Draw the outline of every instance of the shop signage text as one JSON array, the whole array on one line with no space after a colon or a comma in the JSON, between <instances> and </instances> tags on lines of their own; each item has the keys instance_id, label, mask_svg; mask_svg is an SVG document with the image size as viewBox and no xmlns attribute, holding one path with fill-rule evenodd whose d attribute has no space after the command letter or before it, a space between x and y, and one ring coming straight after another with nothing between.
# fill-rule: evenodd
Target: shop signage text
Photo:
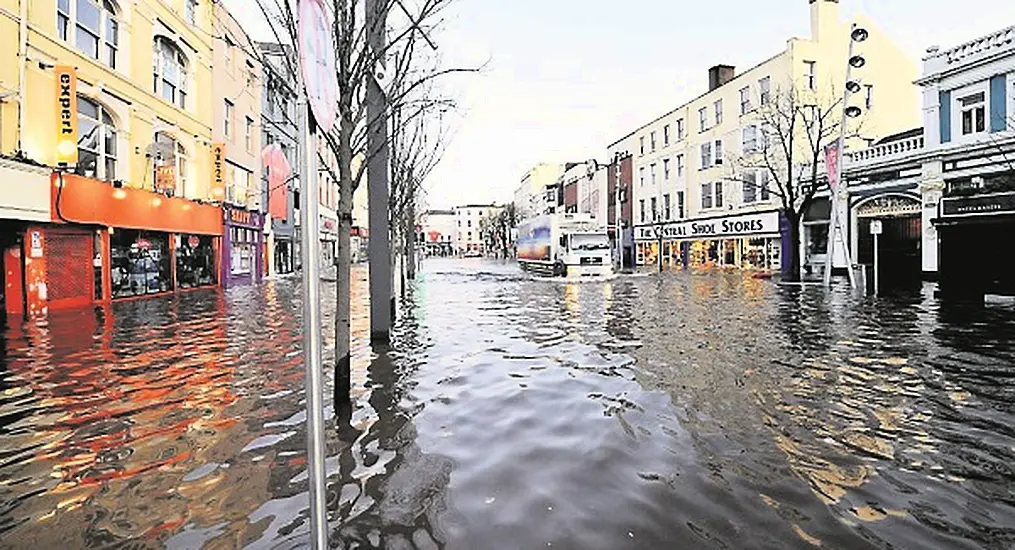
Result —
<instances>
[{"instance_id":1,"label":"shop signage text","mask_svg":"<svg viewBox=\"0 0 1015 550\"><path fill-rule=\"evenodd\" d=\"M918 199L895 195L877 197L861 205L857 210L857 216L862 217L869 217L902 216L921 213L921 206Z\"/></svg>"},{"instance_id":2,"label":"shop signage text","mask_svg":"<svg viewBox=\"0 0 1015 550\"><path fill-rule=\"evenodd\" d=\"M333 233L337 233L337 221L334 219L321 216L320 221L320 227L322 232Z\"/></svg>"},{"instance_id":3,"label":"shop signage text","mask_svg":"<svg viewBox=\"0 0 1015 550\"><path fill-rule=\"evenodd\" d=\"M75 70L72 66L59 65L54 68L57 83L56 100L58 113L57 144L57 163L64 166L76 164L78 160L78 127L77 104L77 79Z\"/></svg>"},{"instance_id":4,"label":"shop signage text","mask_svg":"<svg viewBox=\"0 0 1015 550\"><path fill-rule=\"evenodd\" d=\"M43 248L41 231L33 230L31 232L30 245L30 258L41 258L43 255Z\"/></svg>"},{"instance_id":5,"label":"shop signage text","mask_svg":"<svg viewBox=\"0 0 1015 550\"><path fill-rule=\"evenodd\" d=\"M155 187L157 191L162 192L171 190L175 190L175 167L171 164L165 164L156 167L156 182Z\"/></svg>"},{"instance_id":6,"label":"shop signage text","mask_svg":"<svg viewBox=\"0 0 1015 550\"><path fill-rule=\"evenodd\" d=\"M1015 212L1015 193L999 193L995 194L967 197L951 197L942 199L942 216L977 215L984 215Z\"/></svg>"},{"instance_id":7,"label":"shop signage text","mask_svg":"<svg viewBox=\"0 0 1015 550\"><path fill-rule=\"evenodd\" d=\"M245 210L229 209L229 220L235 224L248 225L252 225L252 216L250 212Z\"/></svg>"},{"instance_id":8,"label":"shop signage text","mask_svg":"<svg viewBox=\"0 0 1015 550\"><path fill-rule=\"evenodd\" d=\"M225 144L221 142L212 143L213 177L212 187L211 191L213 200L222 200L225 195L225 179L224 175L225 167Z\"/></svg>"},{"instance_id":9,"label":"shop signage text","mask_svg":"<svg viewBox=\"0 0 1015 550\"><path fill-rule=\"evenodd\" d=\"M758 214L748 214L724 218L703 220L696 220L668 223L661 226L645 226L636 228L636 240L657 240L661 236L665 239L701 239L761 234L775 234L779 232L778 215L777 211Z\"/></svg>"}]
</instances>

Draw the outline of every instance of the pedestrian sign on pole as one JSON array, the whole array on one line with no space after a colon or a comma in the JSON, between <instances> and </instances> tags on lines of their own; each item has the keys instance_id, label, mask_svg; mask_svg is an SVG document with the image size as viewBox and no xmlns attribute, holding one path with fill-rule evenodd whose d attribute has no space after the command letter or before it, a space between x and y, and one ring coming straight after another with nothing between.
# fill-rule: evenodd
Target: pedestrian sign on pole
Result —
<instances>
[{"instance_id":1,"label":"pedestrian sign on pole","mask_svg":"<svg viewBox=\"0 0 1015 550\"><path fill-rule=\"evenodd\" d=\"M870 233L873 235L879 235L883 233L883 222L880 220L872 220L870 227Z\"/></svg>"},{"instance_id":2,"label":"pedestrian sign on pole","mask_svg":"<svg viewBox=\"0 0 1015 550\"><path fill-rule=\"evenodd\" d=\"M338 92L335 49L331 37L331 26L322 0L301 0L299 10L299 55L305 89L316 121L325 133L329 132L333 129L337 116Z\"/></svg>"}]
</instances>

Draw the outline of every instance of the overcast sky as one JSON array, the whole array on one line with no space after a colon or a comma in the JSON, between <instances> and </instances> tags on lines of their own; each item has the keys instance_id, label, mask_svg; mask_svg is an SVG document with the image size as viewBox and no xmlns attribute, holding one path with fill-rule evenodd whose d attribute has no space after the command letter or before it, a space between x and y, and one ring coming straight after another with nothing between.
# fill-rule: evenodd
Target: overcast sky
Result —
<instances>
[{"instance_id":1,"label":"overcast sky","mask_svg":"<svg viewBox=\"0 0 1015 550\"><path fill-rule=\"evenodd\" d=\"M448 207L456 204L509 201L524 172L538 161L605 160L605 147L643 124L703 92L707 87L707 67L723 62L745 69L783 50L787 38L809 36L809 0L629 0L608 3L597 0L454 0L446 27L435 37L447 65L469 66L490 60L485 72L445 82L446 92L463 100L456 133L443 162L427 182L429 206ZM918 61L929 45L951 46L1015 23L1015 1L1000 0L840 0L843 14L865 12ZM223 0L255 39L271 39L252 0Z\"/></svg>"}]
</instances>

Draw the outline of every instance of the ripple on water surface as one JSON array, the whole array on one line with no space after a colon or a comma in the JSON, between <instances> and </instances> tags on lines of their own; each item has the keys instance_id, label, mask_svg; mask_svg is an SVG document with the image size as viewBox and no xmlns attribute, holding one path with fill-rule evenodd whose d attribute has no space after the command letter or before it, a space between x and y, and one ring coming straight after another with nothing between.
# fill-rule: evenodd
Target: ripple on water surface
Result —
<instances>
[{"instance_id":1,"label":"ripple on water surface","mask_svg":"<svg viewBox=\"0 0 1015 550\"><path fill-rule=\"evenodd\" d=\"M1012 485L1014 313L1010 308L944 309L923 294L878 301L853 299L843 290L785 287L733 273L664 274L576 284L528 278L506 263L429 260L407 297L391 348L369 348L364 270L353 279L353 374L355 409L329 413L329 503L333 544L346 548L864 548L1006 548L1015 543ZM119 304L111 312L55 314L48 323L9 328L0 385L0 546L18 548L140 546L183 548L297 548L306 545L307 521L298 284L292 279L254 287ZM331 293L324 298L326 327L332 322ZM328 360L335 334L323 332Z\"/></svg>"}]
</instances>

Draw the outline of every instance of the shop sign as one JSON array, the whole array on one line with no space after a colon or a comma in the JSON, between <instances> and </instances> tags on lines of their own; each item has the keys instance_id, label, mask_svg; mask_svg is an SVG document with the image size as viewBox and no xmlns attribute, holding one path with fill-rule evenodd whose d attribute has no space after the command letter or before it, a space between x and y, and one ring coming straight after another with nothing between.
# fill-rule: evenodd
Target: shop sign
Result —
<instances>
[{"instance_id":1,"label":"shop sign","mask_svg":"<svg viewBox=\"0 0 1015 550\"><path fill-rule=\"evenodd\" d=\"M136 241L136 245L142 250L148 250L151 248L151 244L150 240L144 238L140 238Z\"/></svg>"},{"instance_id":2,"label":"shop sign","mask_svg":"<svg viewBox=\"0 0 1015 550\"><path fill-rule=\"evenodd\" d=\"M163 192L170 190L175 190L175 167L171 164L165 164L156 167L156 182L155 187L156 191Z\"/></svg>"},{"instance_id":3,"label":"shop sign","mask_svg":"<svg viewBox=\"0 0 1015 550\"><path fill-rule=\"evenodd\" d=\"M320 221L321 232L332 233L337 233L337 222L335 219L321 216Z\"/></svg>"},{"instance_id":4,"label":"shop sign","mask_svg":"<svg viewBox=\"0 0 1015 550\"><path fill-rule=\"evenodd\" d=\"M188 245L192 248L196 248L199 246L200 242L199 238L196 236L190 236L188 239Z\"/></svg>"},{"instance_id":5,"label":"shop sign","mask_svg":"<svg viewBox=\"0 0 1015 550\"><path fill-rule=\"evenodd\" d=\"M33 230L30 234L30 258L41 258L43 255L43 248L41 231Z\"/></svg>"},{"instance_id":6,"label":"shop sign","mask_svg":"<svg viewBox=\"0 0 1015 550\"><path fill-rule=\"evenodd\" d=\"M211 188L212 200L222 201L225 196L225 143L220 142L212 143L213 179Z\"/></svg>"},{"instance_id":7,"label":"shop sign","mask_svg":"<svg viewBox=\"0 0 1015 550\"><path fill-rule=\"evenodd\" d=\"M917 199L896 195L886 195L877 197L861 205L857 210L857 217L872 217L903 216L917 214L921 214L921 204Z\"/></svg>"},{"instance_id":8,"label":"shop sign","mask_svg":"<svg viewBox=\"0 0 1015 550\"><path fill-rule=\"evenodd\" d=\"M75 69L71 66L59 65L54 67L54 71L56 78L56 106L58 114L57 141L57 164L65 166L77 164L78 158L78 126L77 103L77 78Z\"/></svg>"},{"instance_id":9,"label":"shop sign","mask_svg":"<svg viewBox=\"0 0 1015 550\"><path fill-rule=\"evenodd\" d=\"M951 197L942 199L942 216L977 215L988 215L1015 212L1015 193L1010 192L968 197Z\"/></svg>"},{"instance_id":10,"label":"shop sign","mask_svg":"<svg viewBox=\"0 0 1015 550\"><path fill-rule=\"evenodd\" d=\"M229 209L228 211L229 221L234 224L245 225L252 225L252 215L250 211L235 209Z\"/></svg>"},{"instance_id":11,"label":"shop sign","mask_svg":"<svg viewBox=\"0 0 1015 550\"><path fill-rule=\"evenodd\" d=\"M636 240L656 240L660 238L660 231L663 239L686 239L693 240L731 237L762 234L779 234L779 219L778 212L768 212L757 214L748 214L723 218L692 220L663 224L659 226L645 226L636 228Z\"/></svg>"}]
</instances>

